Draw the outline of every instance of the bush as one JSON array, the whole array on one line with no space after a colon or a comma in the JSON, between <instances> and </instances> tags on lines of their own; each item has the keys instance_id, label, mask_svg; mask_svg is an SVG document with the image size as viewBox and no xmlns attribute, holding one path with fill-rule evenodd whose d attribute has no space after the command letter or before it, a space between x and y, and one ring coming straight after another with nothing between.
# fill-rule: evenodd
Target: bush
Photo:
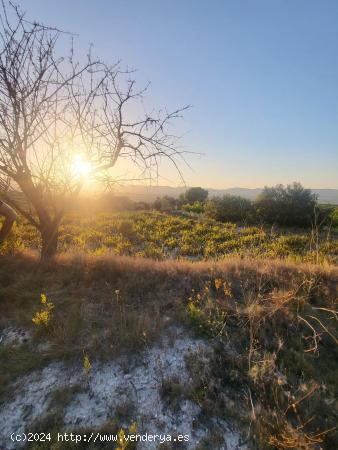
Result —
<instances>
[{"instance_id":1,"label":"bush","mask_svg":"<svg viewBox=\"0 0 338 450\"><path fill-rule=\"evenodd\" d=\"M178 204L178 200L173 197L167 196L165 196L161 198L158 197L155 201L153 206L155 210L162 211L171 211L177 209Z\"/></svg>"},{"instance_id":2,"label":"bush","mask_svg":"<svg viewBox=\"0 0 338 450\"><path fill-rule=\"evenodd\" d=\"M192 204L196 202L203 202L207 199L208 195L208 191L200 187L193 187L189 189L179 197L182 203L187 203Z\"/></svg>"},{"instance_id":3,"label":"bush","mask_svg":"<svg viewBox=\"0 0 338 450\"><path fill-rule=\"evenodd\" d=\"M334 212L335 208L333 205L323 204L322 205L318 205L316 208L316 217L317 215L316 223L319 225L326 225L330 226L331 225L335 226L334 223ZM337 220L338 218L338 213L337 215ZM337 223L338 225L338 220Z\"/></svg>"},{"instance_id":4,"label":"bush","mask_svg":"<svg viewBox=\"0 0 338 450\"><path fill-rule=\"evenodd\" d=\"M127 219L125 220L121 220L118 224L117 228L119 233L121 233L124 237L129 238L130 238L134 237L135 233L134 229L134 225L132 221Z\"/></svg>"},{"instance_id":5,"label":"bush","mask_svg":"<svg viewBox=\"0 0 338 450\"><path fill-rule=\"evenodd\" d=\"M331 213L330 215L330 219L333 227L337 227L338 229L338 207L335 207Z\"/></svg>"},{"instance_id":6,"label":"bush","mask_svg":"<svg viewBox=\"0 0 338 450\"><path fill-rule=\"evenodd\" d=\"M285 188L282 184L274 187L265 187L263 191L258 197L255 203L257 215L265 222L273 224L292 226L309 226L314 221L317 198L309 189L304 189L300 183L294 183Z\"/></svg>"},{"instance_id":7,"label":"bush","mask_svg":"<svg viewBox=\"0 0 338 450\"><path fill-rule=\"evenodd\" d=\"M219 221L228 222L241 222L251 220L253 213L253 208L252 203L250 200L237 196L229 195L229 194L222 197L215 197L207 201L205 208L205 214L209 217Z\"/></svg>"}]
</instances>

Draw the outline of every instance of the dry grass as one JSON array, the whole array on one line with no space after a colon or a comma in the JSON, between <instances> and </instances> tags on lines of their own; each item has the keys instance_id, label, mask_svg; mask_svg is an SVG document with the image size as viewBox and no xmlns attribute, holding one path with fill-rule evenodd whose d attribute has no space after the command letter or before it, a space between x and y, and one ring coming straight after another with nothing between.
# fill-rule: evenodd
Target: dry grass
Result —
<instances>
[{"instance_id":1,"label":"dry grass","mask_svg":"<svg viewBox=\"0 0 338 450\"><path fill-rule=\"evenodd\" d=\"M330 429L334 427L338 417L336 398L338 392L337 373L337 327L338 267L290 263L280 261L233 258L217 262L158 261L140 258L109 255L95 256L70 254L60 255L53 261L40 264L37 255L27 253L13 257L0 257L0 327L5 328L9 326L22 327L32 330L35 345L0 349L0 381L6 394L6 386L18 376L52 360L62 360L82 363L84 353L91 360L133 354L156 339L166 325L182 323L209 338L212 349L209 359L190 361L192 382L185 394L202 407L201 421L213 414L233 416L249 424L251 442L259 448L315 448L319 445L326 449L337 448L337 436ZM35 327L31 319L38 310L41 292L55 305L47 327ZM162 393L174 407L182 389L173 380L165 380Z\"/></svg>"}]
</instances>

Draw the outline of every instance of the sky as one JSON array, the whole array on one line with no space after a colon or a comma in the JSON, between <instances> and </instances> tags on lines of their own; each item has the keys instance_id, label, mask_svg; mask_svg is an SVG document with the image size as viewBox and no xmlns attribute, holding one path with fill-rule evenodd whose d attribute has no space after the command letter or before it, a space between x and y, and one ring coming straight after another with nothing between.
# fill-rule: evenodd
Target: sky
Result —
<instances>
[{"instance_id":1,"label":"sky","mask_svg":"<svg viewBox=\"0 0 338 450\"><path fill-rule=\"evenodd\" d=\"M182 165L185 182L188 186L196 185L213 188L242 187L254 187L299 181L306 187L319 188L338 188L338 2L334 0L94 0L17 0L28 17L77 34L76 45L83 52L91 42L95 53L108 62L121 58L126 65L137 69L136 78L142 83L151 81L146 104L156 107L166 106L171 109L188 104L192 106L177 126L177 133L186 132L181 142L184 149L197 154L188 156L189 166ZM178 175L164 164L159 184L172 185L181 184Z\"/></svg>"}]
</instances>

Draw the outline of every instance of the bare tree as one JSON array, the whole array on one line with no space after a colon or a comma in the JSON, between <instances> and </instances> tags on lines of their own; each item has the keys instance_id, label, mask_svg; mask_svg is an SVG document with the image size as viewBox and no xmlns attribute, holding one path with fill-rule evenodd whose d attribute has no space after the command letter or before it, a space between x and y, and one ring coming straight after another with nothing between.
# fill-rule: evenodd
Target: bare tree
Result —
<instances>
[{"instance_id":1,"label":"bare tree","mask_svg":"<svg viewBox=\"0 0 338 450\"><path fill-rule=\"evenodd\" d=\"M156 177L160 160L167 157L179 171L178 163L183 153L177 146L177 138L168 132L171 119L178 118L187 107L171 112L164 110L153 116L144 113L142 98L146 89L137 90L132 71L122 70L119 62L110 66L98 59L92 57L91 50L83 61L75 61L73 42L69 47L69 54L64 56L61 51L64 39L70 37L59 30L27 21L24 14L15 6L2 2L0 40L0 192L3 198L40 231L42 242L42 258L52 257L57 249L58 229L65 212L67 202L80 192L85 178L71 169L75 154L80 156L91 166L91 176L107 183L113 181L109 171L116 163L119 158L127 158L139 167L142 177ZM26 201L24 206L13 196L13 192L21 192Z\"/></svg>"}]
</instances>

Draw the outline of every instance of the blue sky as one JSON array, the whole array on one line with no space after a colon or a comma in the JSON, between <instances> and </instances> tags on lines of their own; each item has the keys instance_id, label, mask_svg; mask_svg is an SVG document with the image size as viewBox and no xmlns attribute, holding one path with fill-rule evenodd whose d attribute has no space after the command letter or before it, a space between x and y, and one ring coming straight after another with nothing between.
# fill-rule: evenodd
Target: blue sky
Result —
<instances>
[{"instance_id":1,"label":"blue sky","mask_svg":"<svg viewBox=\"0 0 338 450\"><path fill-rule=\"evenodd\" d=\"M191 103L192 107L178 127L178 131L188 130L184 143L186 150L200 152L204 155L188 157L192 169L183 167L186 184L220 188L234 186L253 187L297 181L314 188L338 188L338 2L334 0L179 0L60 0L51 2L39 0L18 0L29 17L78 34L76 45L83 50L90 42L94 44L94 52L111 62L121 57L125 63L138 69L137 78L142 82L151 81L148 104L157 107L166 105L170 108ZM178 184L179 178L164 165L162 184Z\"/></svg>"}]
</instances>

